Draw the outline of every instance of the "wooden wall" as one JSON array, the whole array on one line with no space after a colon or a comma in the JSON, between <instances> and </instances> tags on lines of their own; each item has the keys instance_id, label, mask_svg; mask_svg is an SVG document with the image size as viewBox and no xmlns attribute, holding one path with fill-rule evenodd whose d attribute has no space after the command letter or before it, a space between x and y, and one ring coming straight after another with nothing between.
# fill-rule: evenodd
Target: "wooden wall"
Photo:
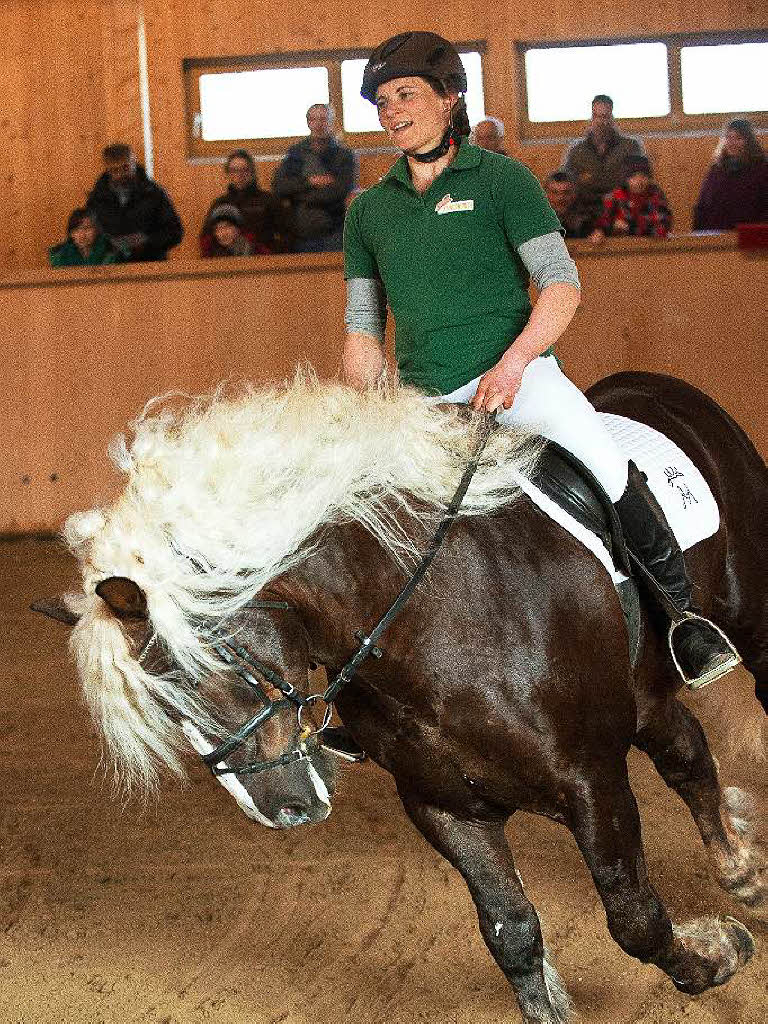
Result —
<instances>
[{"instance_id":1,"label":"wooden wall","mask_svg":"<svg viewBox=\"0 0 768 1024\"><path fill-rule=\"evenodd\" d=\"M143 154L139 97L136 5L115 0L46 0L36 3L14 0L0 5L0 37L3 41L2 69L5 112L0 123L0 163L3 167L5 212L0 229L0 275L7 276L17 268L45 265L48 246L62 240L68 212L83 203L90 186L101 171L100 151L110 140L127 140Z\"/></svg>"},{"instance_id":2,"label":"wooden wall","mask_svg":"<svg viewBox=\"0 0 768 1024\"><path fill-rule=\"evenodd\" d=\"M105 454L107 441L138 413L149 398L175 388L195 393L210 389L223 378L244 377L260 383L289 375L298 361L309 358L322 376L338 372L342 340L343 286L340 255L270 257L76 270L28 272L0 285L0 317L10 341L4 363L3 429L0 440L0 532L57 529L67 514L108 498L114 483ZM746 428L765 458L768 453L768 409L765 404L765 325L755 300L768 285L768 261L739 254L732 235L681 242L611 241L597 252L574 249L583 285L583 306L558 348L570 376L582 387L621 369L646 369L684 377L712 395Z\"/></svg>"},{"instance_id":3,"label":"wooden wall","mask_svg":"<svg viewBox=\"0 0 768 1024\"><path fill-rule=\"evenodd\" d=\"M507 122L511 152L543 175L559 163L563 144L521 144L517 132L518 115L513 44L515 39L572 39L682 31L764 28L764 4L756 0L726 0L716 5L702 5L694 0L662 0L651 6L631 0L589 0L584 4L494 4L472 0L438 9L427 0L413 0L403 17L382 12L381 5L365 0L355 4L310 0L293 13L277 0L200 0L193 4L172 0L42 0L36 3L14 0L0 5L0 30L4 42L2 62L7 107L1 123L0 152L6 183L6 213L0 231L0 275L45 264L47 246L61 239L66 214L81 202L100 169L99 151L108 141L129 140L143 154L138 79L137 19L140 11L145 18L148 47L150 99L157 179L170 190L189 232L174 258L195 258L199 220L223 181L220 167L192 163L186 157L182 63L183 58L327 48L371 47L387 35L412 27L437 30L451 38L487 40L486 75L487 107ZM714 136L648 140L648 148L683 229L714 144ZM369 185L388 166L388 157L363 160L362 182ZM266 164L262 181L268 182L272 167Z\"/></svg>"}]
</instances>

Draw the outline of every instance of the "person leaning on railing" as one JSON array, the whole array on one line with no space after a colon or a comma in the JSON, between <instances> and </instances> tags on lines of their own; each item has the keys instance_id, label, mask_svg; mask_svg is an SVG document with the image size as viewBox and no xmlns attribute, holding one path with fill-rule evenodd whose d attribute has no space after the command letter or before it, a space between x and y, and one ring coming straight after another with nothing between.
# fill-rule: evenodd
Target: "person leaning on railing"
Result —
<instances>
[{"instance_id":1,"label":"person leaning on railing","mask_svg":"<svg viewBox=\"0 0 768 1024\"><path fill-rule=\"evenodd\" d=\"M64 242L50 247L48 255L51 267L94 266L112 264L123 261L123 255L113 244L109 238L101 229L94 215L85 208L76 208L69 216L66 227L67 236Z\"/></svg>"},{"instance_id":2,"label":"person leaning on railing","mask_svg":"<svg viewBox=\"0 0 768 1024\"><path fill-rule=\"evenodd\" d=\"M659 238L668 238L672 224L672 216L665 194L653 179L651 164L648 157L637 155L629 158L625 164L623 183L603 198L603 210L589 239L594 242L600 241L608 235Z\"/></svg>"},{"instance_id":3,"label":"person leaning on railing","mask_svg":"<svg viewBox=\"0 0 768 1024\"><path fill-rule=\"evenodd\" d=\"M254 251L276 253L286 251L289 247L286 214L276 196L260 187L255 162L251 154L242 148L228 154L224 167L228 183L226 191L213 200L205 217L200 237L200 250L203 257L222 254L215 251L215 239L211 230L213 210L223 206L234 207L240 212L241 220L238 225L254 247Z\"/></svg>"},{"instance_id":4,"label":"person leaning on railing","mask_svg":"<svg viewBox=\"0 0 768 1024\"><path fill-rule=\"evenodd\" d=\"M759 223L768 221L768 161L750 122L745 119L734 119L728 123L715 151L712 163L703 182L694 210L693 223L694 230L731 230L741 223Z\"/></svg>"}]
</instances>

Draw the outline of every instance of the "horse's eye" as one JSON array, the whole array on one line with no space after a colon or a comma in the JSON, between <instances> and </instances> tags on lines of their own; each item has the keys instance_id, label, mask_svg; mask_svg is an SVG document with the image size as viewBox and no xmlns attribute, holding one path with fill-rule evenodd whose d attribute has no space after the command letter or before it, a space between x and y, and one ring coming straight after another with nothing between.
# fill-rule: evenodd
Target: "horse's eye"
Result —
<instances>
[{"instance_id":1,"label":"horse's eye","mask_svg":"<svg viewBox=\"0 0 768 1024\"><path fill-rule=\"evenodd\" d=\"M314 662L311 661L307 664L309 664L309 669L313 671L318 669L318 664Z\"/></svg>"}]
</instances>

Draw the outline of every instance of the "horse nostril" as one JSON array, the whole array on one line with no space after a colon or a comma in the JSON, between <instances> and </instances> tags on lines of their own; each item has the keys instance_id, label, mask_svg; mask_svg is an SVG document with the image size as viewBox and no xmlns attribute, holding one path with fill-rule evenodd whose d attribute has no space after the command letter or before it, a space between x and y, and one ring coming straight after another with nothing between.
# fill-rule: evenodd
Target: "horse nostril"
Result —
<instances>
[{"instance_id":1,"label":"horse nostril","mask_svg":"<svg viewBox=\"0 0 768 1024\"><path fill-rule=\"evenodd\" d=\"M310 819L308 808L303 803L294 803L292 804L286 804L281 806L276 816L276 822L285 827L291 827L307 823Z\"/></svg>"}]
</instances>

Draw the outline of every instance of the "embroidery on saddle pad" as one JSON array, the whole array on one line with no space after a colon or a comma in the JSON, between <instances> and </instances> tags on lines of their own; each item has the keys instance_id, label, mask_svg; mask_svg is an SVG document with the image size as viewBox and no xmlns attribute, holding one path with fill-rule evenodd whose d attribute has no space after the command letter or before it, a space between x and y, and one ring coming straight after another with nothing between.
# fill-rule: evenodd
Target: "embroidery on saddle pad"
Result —
<instances>
[{"instance_id":1,"label":"embroidery on saddle pad","mask_svg":"<svg viewBox=\"0 0 768 1024\"><path fill-rule=\"evenodd\" d=\"M619 446L647 476L649 486L659 502L682 549L687 549L717 532L719 525L719 510L710 489L697 467L672 441L655 429L627 418L602 412L601 418ZM602 540L527 479L519 478L520 487L543 512L566 529L600 560L617 588L627 577L616 568Z\"/></svg>"},{"instance_id":2,"label":"embroidery on saddle pad","mask_svg":"<svg viewBox=\"0 0 768 1024\"><path fill-rule=\"evenodd\" d=\"M662 508L681 548L685 550L716 533L720 523L719 510L711 491L700 471L683 451L663 434L650 426L615 414L601 413L601 418L618 445L648 478L648 484Z\"/></svg>"}]
</instances>

